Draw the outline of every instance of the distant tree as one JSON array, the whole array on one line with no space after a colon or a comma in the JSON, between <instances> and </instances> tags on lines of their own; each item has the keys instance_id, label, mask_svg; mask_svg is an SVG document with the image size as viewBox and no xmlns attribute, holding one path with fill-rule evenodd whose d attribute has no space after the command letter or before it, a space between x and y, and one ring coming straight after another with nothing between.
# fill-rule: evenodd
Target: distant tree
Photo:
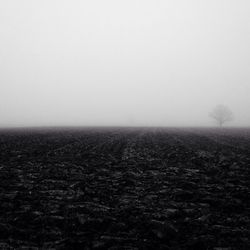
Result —
<instances>
[{"instance_id":1,"label":"distant tree","mask_svg":"<svg viewBox=\"0 0 250 250\"><path fill-rule=\"evenodd\" d=\"M223 105L217 105L210 114L210 118L211 117L216 120L216 121L221 128L225 122L228 122L233 120L233 114L231 110L227 107Z\"/></svg>"}]
</instances>

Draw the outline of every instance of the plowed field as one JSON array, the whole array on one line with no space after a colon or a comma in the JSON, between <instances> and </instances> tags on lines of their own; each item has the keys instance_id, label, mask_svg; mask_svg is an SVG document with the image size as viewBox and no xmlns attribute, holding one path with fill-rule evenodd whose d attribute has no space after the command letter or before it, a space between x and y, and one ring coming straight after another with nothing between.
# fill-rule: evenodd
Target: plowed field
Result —
<instances>
[{"instance_id":1,"label":"plowed field","mask_svg":"<svg viewBox=\"0 0 250 250\"><path fill-rule=\"evenodd\" d=\"M217 250L250 249L250 129L224 129L126 128L89 128L75 129L32 129L0 130L0 249L176 249L186 249L195 250L210 249Z\"/></svg>"}]
</instances>

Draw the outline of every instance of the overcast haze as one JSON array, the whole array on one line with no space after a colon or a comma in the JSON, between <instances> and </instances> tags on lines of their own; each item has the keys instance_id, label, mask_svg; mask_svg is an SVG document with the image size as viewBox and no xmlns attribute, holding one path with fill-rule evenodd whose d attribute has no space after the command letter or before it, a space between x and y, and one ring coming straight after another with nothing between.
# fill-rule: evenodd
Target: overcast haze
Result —
<instances>
[{"instance_id":1,"label":"overcast haze","mask_svg":"<svg viewBox=\"0 0 250 250\"><path fill-rule=\"evenodd\" d=\"M207 1L193 0L69 0L0 0L0 126L113 125L211 126L215 124L207 114L218 104L227 105L234 112L235 120L229 124L235 126L249 126L250 120L250 0L213 0Z\"/></svg>"}]
</instances>

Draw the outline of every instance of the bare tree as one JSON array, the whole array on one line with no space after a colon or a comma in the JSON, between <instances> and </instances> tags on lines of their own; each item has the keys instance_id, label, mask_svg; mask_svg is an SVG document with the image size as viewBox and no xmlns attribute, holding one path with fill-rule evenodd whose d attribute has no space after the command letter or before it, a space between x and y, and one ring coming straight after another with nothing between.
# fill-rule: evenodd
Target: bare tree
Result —
<instances>
[{"instance_id":1,"label":"bare tree","mask_svg":"<svg viewBox=\"0 0 250 250\"><path fill-rule=\"evenodd\" d=\"M220 127L226 122L232 121L233 119L233 114L231 110L227 107L223 105L217 105L214 109L210 114L211 117L216 120L216 121Z\"/></svg>"}]
</instances>

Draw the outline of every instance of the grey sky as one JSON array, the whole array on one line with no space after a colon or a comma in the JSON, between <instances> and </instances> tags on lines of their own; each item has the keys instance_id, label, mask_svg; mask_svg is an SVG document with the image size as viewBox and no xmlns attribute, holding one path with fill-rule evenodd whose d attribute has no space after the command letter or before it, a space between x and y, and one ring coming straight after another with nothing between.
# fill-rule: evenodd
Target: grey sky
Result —
<instances>
[{"instance_id":1,"label":"grey sky","mask_svg":"<svg viewBox=\"0 0 250 250\"><path fill-rule=\"evenodd\" d=\"M181 125L214 125L208 114L216 104L224 104L230 107L235 116L234 125L250 125L250 0L244 0L125 0L8 0L0 0L0 126L67 125L164 125L168 126Z\"/></svg>"}]
</instances>

